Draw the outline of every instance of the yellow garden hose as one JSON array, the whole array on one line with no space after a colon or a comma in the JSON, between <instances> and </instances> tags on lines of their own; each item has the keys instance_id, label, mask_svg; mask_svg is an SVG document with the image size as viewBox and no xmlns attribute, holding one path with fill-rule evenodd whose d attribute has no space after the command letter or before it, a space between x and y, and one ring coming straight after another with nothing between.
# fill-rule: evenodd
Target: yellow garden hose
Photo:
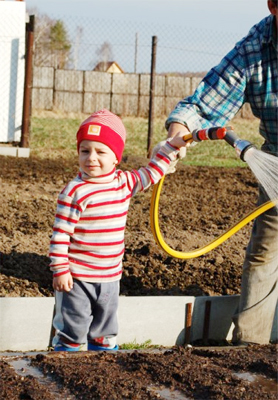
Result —
<instances>
[{"instance_id":1,"label":"yellow garden hose","mask_svg":"<svg viewBox=\"0 0 278 400\"><path fill-rule=\"evenodd\" d=\"M165 176L154 186L151 200L150 215L150 219L152 232L155 239L158 245L168 254L173 257L181 259L189 259L199 257L207 253L217 247L246 225L251 221L264 212L278 204L278 200L273 201L269 201L258 207L253 211L248 214L243 218L239 222L233 226L227 231L211 242L205 246L198 249L192 251L186 252L177 251L168 246L164 240L160 230L158 213L159 209L159 201L162 187Z\"/></svg>"}]
</instances>

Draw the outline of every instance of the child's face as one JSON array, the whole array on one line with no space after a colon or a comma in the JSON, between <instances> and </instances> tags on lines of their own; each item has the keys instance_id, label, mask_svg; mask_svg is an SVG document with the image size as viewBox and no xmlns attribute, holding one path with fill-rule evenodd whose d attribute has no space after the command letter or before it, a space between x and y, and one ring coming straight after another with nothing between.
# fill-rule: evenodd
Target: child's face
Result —
<instances>
[{"instance_id":1,"label":"child's face","mask_svg":"<svg viewBox=\"0 0 278 400\"><path fill-rule=\"evenodd\" d=\"M80 143L79 152L79 164L81 169L88 175L92 177L96 177L110 173L114 168L118 161L113 151L106 145L102 143L88 140L84 140Z\"/></svg>"}]
</instances>

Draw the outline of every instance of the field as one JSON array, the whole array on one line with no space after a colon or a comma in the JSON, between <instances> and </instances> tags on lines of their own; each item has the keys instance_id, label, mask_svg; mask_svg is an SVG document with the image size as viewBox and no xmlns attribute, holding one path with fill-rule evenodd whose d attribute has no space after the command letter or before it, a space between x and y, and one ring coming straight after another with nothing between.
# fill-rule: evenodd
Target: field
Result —
<instances>
[{"instance_id":1,"label":"field","mask_svg":"<svg viewBox=\"0 0 278 400\"><path fill-rule=\"evenodd\" d=\"M251 346L247 348L205 349L196 347L192 349L176 348L158 352L138 352L110 354L53 354L34 356L27 359L45 373L55 377L60 385L61 397L52 393L50 387L43 386L41 381L10 368L11 358L1 357L0 399L118 399L266 399L277 398L275 382L277 375L277 347L273 344L268 346ZM48 250L58 193L77 172L74 136L78 120L44 119L37 117L33 122L33 134L31 142L31 156L28 160L0 156L1 180L0 238L1 242L0 277L0 296L53 296L49 268ZM218 143L219 147L209 154L206 147L215 143L204 143L188 150L188 157L178 165L177 173L166 178L160 202L160 218L161 228L166 241L172 248L186 252L203 246L223 233L255 207L257 191L257 183L249 168L237 159L225 143ZM126 232L126 252L124 258L124 271L121 283L121 295L132 296L226 295L239 294L242 263L251 228L249 224L216 249L200 257L187 260L174 259L163 252L154 241L150 228L149 211L152 190L135 196L131 204ZM130 145L121 164L121 169L134 169L146 164L144 141L139 145L135 132L135 121L127 121ZM257 129L257 122L236 121L238 129L251 134ZM234 373L259 374L253 382L242 376ZM165 134L160 126L155 140L161 140ZM141 129L145 131L146 121L140 121ZM70 397L62 391L67 389ZM50 126L48 133L43 133Z\"/></svg>"},{"instance_id":2,"label":"field","mask_svg":"<svg viewBox=\"0 0 278 400\"><path fill-rule=\"evenodd\" d=\"M68 159L53 160L27 159L17 159L0 157L0 165L2 173L2 190L0 194L1 208L0 221L1 245L0 296L53 296L51 277L49 269L48 249L55 212L57 195L69 179L77 173L76 162ZM149 212L152 190L136 195L132 201L128 217L125 242L124 271L121 283L121 295L224 295L238 294L240 289L241 268L251 226L248 225L218 248L199 258L184 260L175 259L164 253L156 244L150 229ZM204 245L219 236L255 207L257 188L257 183L248 168L197 167L180 164L177 171L174 175L166 177L160 201L160 222L162 231L166 241L172 248L186 252ZM124 169L137 168L141 165L147 163L147 159L137 156L126 156L120 166Z\"/></svg>"},{"instance_id":3,"label":"field","mask_svg":"<svg viewBox=\"0 0 278 400\"><path fill-rule=\"evenodd\" d=\"M2 191L0 197L2 206L0 230L2 247L0 277L1 281L0 296L52 296L51 275L48 266L48 249L55 212L57 195L64 186L78 171L75 143L75 135L78 119L38 118L34 118L31 140L31 157L27 159L0 157ZM180 162L174 175L166 177L160 201L160 218L162 231L168 244L177 250L188 251L206 244L220 235L255 207L257 192L257 183L249 168L239 159L232 148L225 143L219 141L202 143L190 148L186 158ZM251 226L247 226L218 248L201 257L185 261L169 257L156 244L150 230L149 213L152 189L136 196L131 202L126 233L126 250L124 260L124 272L121 284L121 295L215 295L238 294L240 290L241 267ZM146 137L139 139L141 131L146 132L146 120L126 119L129 146L126 150L120 168L125 169L138 168L148 162L146 158ZM238 120L238 130L247 131L247 139L252 140L258 121ZM161 121L156 124L154 143L164 138L165 132ZM213 155L207 152L210 145ZM234 166L226 169L226 164ZM221 162L225 166L218 166Z\"/></svg>"}]
</instances>

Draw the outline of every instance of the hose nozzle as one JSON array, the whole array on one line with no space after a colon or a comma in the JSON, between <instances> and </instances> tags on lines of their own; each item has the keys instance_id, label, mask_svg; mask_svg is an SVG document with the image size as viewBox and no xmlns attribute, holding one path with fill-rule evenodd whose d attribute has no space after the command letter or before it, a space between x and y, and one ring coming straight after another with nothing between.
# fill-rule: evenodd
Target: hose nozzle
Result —
<instances>
[{"instance_id":1,"label":"hose nozzle","mask_svg":"<svg viewBox=\"0 0 278 400\"><path fill-rule=\"evenodd\" d=\"M220 127L210 127L212 128L198 130L194 130L192 133L190 132L183 136L183 140L187 142L198 142L206 140L219 140L224 138L226 133L226 128Z\"/></svg>"},{"instance_id":2,"label":"hose nozzle","mask_svg":"<svg viewBox=\"0 0 278 400\"><path fill-rule=\"evenodd\" d=\"M195 130L191 133L187 134L183 137L184 141L190 142L195 141L193 142L198 142L206 140L219 140L223 139L229 144L234 147L238 155L242 161L245 161L244 156L247 150L251 148L257 148L252 143L246 140L242 140L234 133L233 128L229 127L225 128L226 127L212 127L207 129Z\"/></svg>"},{"instance_id":3,"label":"hose nozzle","mask_svg":"<svg viewBox=\"0 0 278 400\"><path fill-rule=\"evenodd\" d=\"M251 148L256 148L256 146L250 142L249 141L240 139L234 132L233 130L228 128L224 137L224 140L233 147L234 147L238 155L242 161L245 161L244 156L247 150Z\"/></svg>"},{"instance_id":4,"label":"hose nozzle","mask_svg":"<svg viewBox=\"0 0 278 400\"><path fill-rule=\"evenodd\" d=\"M212 128L198 130L194 130L192 133L192 137L195 142L198 142L206 140L219 140L224 138L226 134L226 128L222 127L210 127Z\"/></svg>"}]
</instances>

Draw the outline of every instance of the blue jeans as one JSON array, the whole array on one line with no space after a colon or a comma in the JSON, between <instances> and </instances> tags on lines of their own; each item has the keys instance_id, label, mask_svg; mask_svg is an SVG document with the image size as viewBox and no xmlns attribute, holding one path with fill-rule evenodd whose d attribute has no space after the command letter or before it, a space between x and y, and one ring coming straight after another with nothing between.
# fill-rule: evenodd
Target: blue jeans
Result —
<instances>
[{"instance_id":1,"label":"blue jeans","mask_svg":"<svg viewBox=\"0 0 278 400\"><path fill-rule=\"evenodd\" d=\"M235 326L233 333L233 342L240 340L254 343L265 344L269 343L271 334L278 296L278 286L277 282L278 274L278 217L277 208L274 207L257 217L254 222L251 237L246 252L245 260L243 266L240 300L238 310L233 319ZM269 200L260 187L258 205L262 204Z\"/></svg>"}]
</instances>

